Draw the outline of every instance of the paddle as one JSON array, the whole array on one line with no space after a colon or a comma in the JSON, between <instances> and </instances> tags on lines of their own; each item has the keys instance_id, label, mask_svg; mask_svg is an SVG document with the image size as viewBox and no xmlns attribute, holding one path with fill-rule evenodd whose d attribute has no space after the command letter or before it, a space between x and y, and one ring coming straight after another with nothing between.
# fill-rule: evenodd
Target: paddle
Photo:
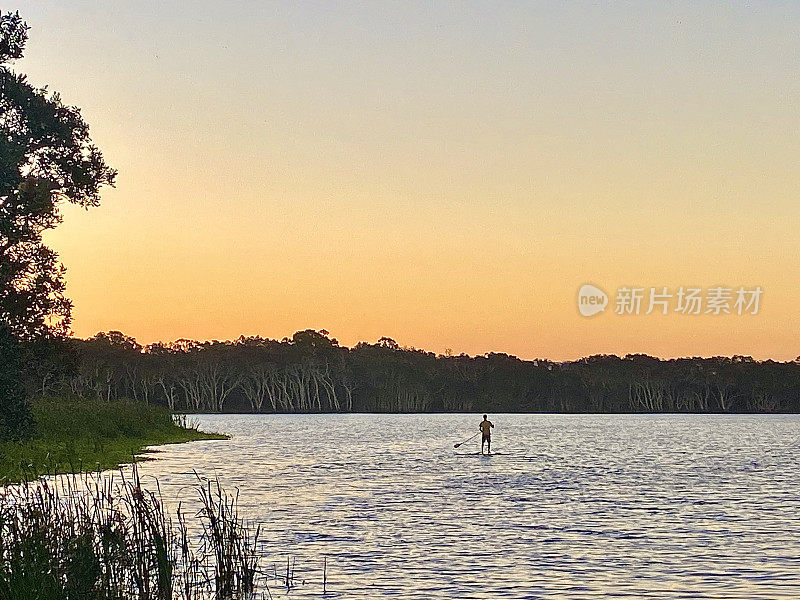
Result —
<instances>
[{"instance_id":1,"label":"paddle","mask_svg":"<svg viewBox=\"0 0 800 600\"><path fill-rule=\"evenodd\" d=\"M469 438L461 442L454 444L454 448L458 448L459 447L463 444L473 439L482 432L479 431L479 432L475 434Z\"/></svg>"}]
</instances>

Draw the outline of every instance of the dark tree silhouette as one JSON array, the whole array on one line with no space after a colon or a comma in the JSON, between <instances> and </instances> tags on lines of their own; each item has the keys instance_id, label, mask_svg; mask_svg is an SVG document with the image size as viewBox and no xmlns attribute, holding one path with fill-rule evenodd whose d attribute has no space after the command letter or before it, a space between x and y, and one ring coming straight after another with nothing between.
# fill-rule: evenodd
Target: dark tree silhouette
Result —
<instances>
[{"instance_id":1,"label":"dark tree silhouette","mask_svg":"<svg viewBox=\"0 0 800 600\"><path fill-rule=\"evenodd\" d=\"M88 340L72 340L75 369L65 370L63 360L37 366L26 371L26 386L30 394L71 394L110 399L125 397L163 404L175 410L209 412L232 411L265 412L507 412L608 413L761 413L800 412L800 362L757 361L744 356L661 360L647 355L596 355L574 361L525 360L503 353L489 353L480 357L441 355L406 347L387 337L373 344L362 342L351 348L342 346L325 331L303 330L279 341L257 337L242 337L232 341L199 342L185 339L143 347L132 338L118 332L101 333Z\"/></svg>"},{"instance_id":2,"label":"dark tree silhouette","mask_svg":"<svg viewBox=\"0 0 800 600\"><path fill-rule=\"evenodd\" d=\"M76 107L64 105L57 93L33 87L22 74L13 73L8 63L22 55L27 37L27 27L18 14L0 13L0 321L10 328L14 336L21 340L52 334L63 335L69 330L71 304L64 294L64 269L55 253L42 243L42 233L60 223L59 202L66 201L85 207L99 205L99 189L106 184L113 185L116 172L106 165L100 151L91 142L87 125Z\"/></svg>"},{"instance_id":3,"label":"dark tree silhouette","mask_svg":"<svg viewBox=\"0 0 800 600\"><path fill-rule=\"evenodd\" d=\"M22 378L22 368L19 349L17 340L12 336L9 328L0 325L0 439L20 439L28 437L32 428L33 420L25 402Z\"/></svg>"},{"instance_id":4,"label":"dark tree silhouette","mask_svg":"<svg viewBox=\"0 0 800 600\"><path fill-rule=\"evenodd\" d=\"M65 336L69 330L72 303L65 297L64 267L58 262L57 254L42 243L43 232L56 226L61 220L58 205L62 200L86 207L98 205L100 186L113 184L116 172L106 165L100 152L91 142L88 127L77 108L63 104L58 94L33 87L24 76L13 72L8 64L23 55L28 28L17 13L0 13L0 335L4 350L10 352L16 341L30 342L41 338ZM13 429L10 415L19 415L23 426L28 419L18 394L5 384L0 389L0 426ZM6 383L20 378L14 371L16 362L10 358L2 361L0 377Z\"/></svg>"}]
</instances>

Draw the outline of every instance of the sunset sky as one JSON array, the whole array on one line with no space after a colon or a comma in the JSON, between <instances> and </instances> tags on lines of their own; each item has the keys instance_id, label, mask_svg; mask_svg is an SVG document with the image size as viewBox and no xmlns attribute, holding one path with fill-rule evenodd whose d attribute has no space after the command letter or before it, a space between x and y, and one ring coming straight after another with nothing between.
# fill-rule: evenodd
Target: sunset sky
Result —
<instances>
[{"instance_id":1,"label":"sunset sky","mask_svg":"<svg viewBox=\"0 0 800 600\"><path fill-rule=\"evenodd\" d=\"M498 350L527 358L569 359L589 354L643 352L665 357L743 354L785 360L800 356L800 44L800 5L794 2L464 2L104 2L11 1L3 9L18 10L31 27L26 55L14 68L80 107L109 163L120 171L116 188L104 191L102 206L88 211L65 206L65 223L46 237L66 265L76 336L117 328L145 343L182 337L228 339L244 334L280 338L304 328L327 329L345 345L390 335L402 345L475 354ZM763 287L759 315L615 315L614 293L623 286ZM605 313L586 319L577 312L577 290L586 282L608 291L612 304Z\"/></svg>"}]
</instances>

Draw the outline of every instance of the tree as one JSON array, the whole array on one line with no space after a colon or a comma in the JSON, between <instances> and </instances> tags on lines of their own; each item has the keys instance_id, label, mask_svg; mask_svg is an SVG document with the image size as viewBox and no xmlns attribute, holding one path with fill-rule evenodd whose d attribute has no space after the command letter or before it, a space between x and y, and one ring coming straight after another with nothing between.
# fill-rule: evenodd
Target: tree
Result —
<instances>
[{"instance_id":1,"label":"tree","mask_svg":"<svg viewBox=\"0 0 800 600\"><path fill-rule=\"evenodd\" d=\"M113 185L116 172L104 162L102 154L91 141L88 127L77 108L63 104L58 94L31 86L24 75L14 73L8 65L23 55L28 28L17 13L0 13L0 343L3 353L0 362L0 429L17 428L21 433L30 419L23 397L18 391L21 379L18 343L50 337L61 337L68 334L72 307L65 295L64 267L59 263L57 254L43 244L42 234L62 222L58 204L66 201L85 207L99 205L99 190L104 185Z\"/></svg>"},{"instance_id":2,"label":"tree","mask_svg":"<svg viewBox=\"0 0 800 600\"><path fill-rule=\"evenodd\" d=\"M8 328L0 324L0 439L18 439L27 437L31 430L33 422L25 401L22 379L22 374L18 343Z\"/></svg>"},{"instance_id":3,"label":"tree","mask_svg":"<svg viewBox=\"0 0 800 600\"><path fill-rule=\"evenodd\" d=\"M62 222L58 203L66 201L85 207L98 206L100 187L113 184L116 174L104 161L101 153L89 138L89 129L77 107L64 105L57 93L33 87L24 76L11 71L8 63L22 56L27 36L27 26L17 13L0 13L0 319L19 341L50 335L64 335L69 331L72 304L65 296L64 267L59 263L57 254L42 243L42 233Z\"/></svg>"}]
</instances>

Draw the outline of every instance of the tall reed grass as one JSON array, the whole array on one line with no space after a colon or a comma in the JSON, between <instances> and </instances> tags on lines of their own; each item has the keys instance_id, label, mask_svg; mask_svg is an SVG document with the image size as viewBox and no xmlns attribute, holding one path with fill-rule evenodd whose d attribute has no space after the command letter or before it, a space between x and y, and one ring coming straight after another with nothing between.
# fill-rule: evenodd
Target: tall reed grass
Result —
<instances>
[{"instance_id":1,"label":"tall reed grass","mask_svg":"<svg viewBox=\"0 0 800 600\"><path fill-rule=\"evenodd\" d=\"M188 511L181 503L173 513L167 510L157 484L154 490L144 489L135 466L130 473L68 475L31 481L0 489L0 600L246 600L271 597L266 578L260 567L263 557L256 552L261 530L245 523L238 511L238 494L226 494L218 480L204 481L198 478L194 508Z\"/></svg>"}]
</instances>

